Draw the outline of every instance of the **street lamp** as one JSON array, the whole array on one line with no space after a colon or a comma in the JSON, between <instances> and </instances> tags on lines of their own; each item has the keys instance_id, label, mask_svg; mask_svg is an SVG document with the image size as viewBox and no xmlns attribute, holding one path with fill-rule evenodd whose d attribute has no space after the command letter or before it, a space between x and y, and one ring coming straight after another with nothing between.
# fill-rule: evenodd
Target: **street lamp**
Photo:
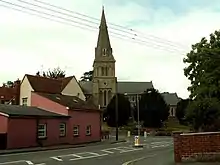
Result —
<instances>
[{"instance_id":1,"label":"street lamp","mask_svg":"<svg viewBox=\"0 0 220 165\"><path fill-rule=\"evenodd\" d=\"M138 127L138 136L140 136L140 121L139 108L139 94L137 94L137 113Z\"/></svg>"},{"instance_id":2,"label":"street lamp","mask_svg":"<svg viewBox=\"0 0 220 165\"><path fill-rule=\"evenodd\" d=\"M140 117L139 110L139 94L136 94L137 104L137 113L138 127L138 136L140 136L140 119L139 115ZM125 93L123 94L126 96L129 94Z\"/></svg>"},{"instance_id":3,"label":"street lamp","mask_svg":"<svg viewBox=\"0 0 220 165\"><path fill-rule=\"evenodd\" d=\"M118 141L118 89L117 78L116 81L116 89L115 102L115 117L116 131L116 141Z\"/></svg>"}]
</instances>

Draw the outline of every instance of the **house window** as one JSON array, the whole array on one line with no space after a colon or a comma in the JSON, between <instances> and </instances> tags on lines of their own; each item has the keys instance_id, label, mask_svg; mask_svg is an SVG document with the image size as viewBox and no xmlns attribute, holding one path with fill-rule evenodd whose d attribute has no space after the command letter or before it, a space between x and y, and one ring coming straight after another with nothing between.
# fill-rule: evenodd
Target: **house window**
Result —
<instances>
[{"instance_id":1,"label":"house window","mask_svg":"<svg viewBox=\"0 0 220 165\"><path fill-rule=\"evenodd\" d=\"M22 104L23 106L27 106L27 98L22 98Z\"/></svg>"},{"instance_id":2,"label":"house window","mask_svg":"<svg viewBox=\"0 0 220 165\"><path fill-rule=\"evenodd\" d=\"M103 56L106 56L107 54L107 49L104 48L103 51Z\"/></svg>"},{"instance_id":3,"label":"house window","mask_svg":"<svg viewBox=\"0 0 220 165\"><path fill-rule=\"evenodd\" d=\"M38 127L38 137L39 139L44 138L46 138L46 124L39 124Z\"/></svg>"},{"instance_id":4,"label":"house window","mask_svg":"<svg viewBox=\"0 0 220 165\"><path fill-rule=\"evenodd\" d=\"M60 123L59 129L60 131L60 137L62 137L66 136L66 124L64 123Z\"/></svg>"},{"instance_id":5,"label":"house window","mask_svg":"<svg viewBox=\"0 0 220 165\"><path fill-rule=\"evenodd\" d=\"M87 136L91 135L91 125L88 125L86 128L86 134Z\"/></svg>"},{"instance_id":6,"label":"house window","mask_svg":"<svg viewBox=\"0 0 220 165\"><path fill-rule=\"evenodd\" d=\"M73 128L73 135L75 136L79 136L79 125L75 126Z\"/></svg>"}]
</instances>

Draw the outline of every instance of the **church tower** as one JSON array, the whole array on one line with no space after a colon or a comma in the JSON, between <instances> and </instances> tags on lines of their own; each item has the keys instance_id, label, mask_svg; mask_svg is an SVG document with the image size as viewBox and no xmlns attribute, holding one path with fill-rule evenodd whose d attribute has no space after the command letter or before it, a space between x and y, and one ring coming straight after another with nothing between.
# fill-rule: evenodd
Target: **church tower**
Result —
<instances>
[{"instance_id":1,"label":"church tower","mask_svg":"<svg viewBox=\"0 0 220 165\"><path fill-rule=\"evenodd\" d=\"M113 96L115 95L116 91L116 85L117 79L115 76L115 62L116 62L112 53L112 50L108 33L108 30L104 11L104 7L102 11L101 22L99 28L99 33L98 37L97 46L95 49L95 58L93 64L93 86L92 93L96 105L100 105L101 108L106 108Z\"/></svg>"}]
</instances>

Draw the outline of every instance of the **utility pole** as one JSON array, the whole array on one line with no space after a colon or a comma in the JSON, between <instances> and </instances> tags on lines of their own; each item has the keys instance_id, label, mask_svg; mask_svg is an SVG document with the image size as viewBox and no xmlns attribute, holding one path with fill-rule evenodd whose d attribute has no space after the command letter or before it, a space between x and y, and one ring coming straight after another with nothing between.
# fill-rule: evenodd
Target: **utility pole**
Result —
<instances>
[{"instance_id":1,"label":"utility pole","mask_svg":"<svg viewBox=\"0 0 220 165\"><path fill-rule=\"evenodd\" d=\"M137 93L137 113L138 127L138 136L140 136L140 121L139 116L140 118L139 114L140 116L139 111L139 95Z\"/></svg>"},{"instance_id":2,"label":"utility pole","mask_svg":"<svg viewBox=\"0 0 220 165\"><path fill-rule=\"evenodd\" d=\"M117 81L117 77L116 79L116 88L115 101L115 117L116 131L116 141L118 141L118 91L117 87L118 89Z\"/></svg>"}]
</instances>

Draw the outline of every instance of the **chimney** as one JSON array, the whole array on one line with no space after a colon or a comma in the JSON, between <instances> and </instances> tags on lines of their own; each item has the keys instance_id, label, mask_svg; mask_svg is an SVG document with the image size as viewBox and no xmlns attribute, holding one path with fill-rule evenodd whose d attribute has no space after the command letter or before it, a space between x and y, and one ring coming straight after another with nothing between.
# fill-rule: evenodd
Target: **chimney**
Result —
<instances>
[{"instance_id":1,"label":"chimney","mask_svg":"<svg viewBox=\"0 0 220 165\"><path fill-rule=\"evenodd\" d=\"M18 78L14 83L15 93L15 104L18 105L19 105L20 97L20 88L21 82Z\"/></svg>"}]
</instances>

